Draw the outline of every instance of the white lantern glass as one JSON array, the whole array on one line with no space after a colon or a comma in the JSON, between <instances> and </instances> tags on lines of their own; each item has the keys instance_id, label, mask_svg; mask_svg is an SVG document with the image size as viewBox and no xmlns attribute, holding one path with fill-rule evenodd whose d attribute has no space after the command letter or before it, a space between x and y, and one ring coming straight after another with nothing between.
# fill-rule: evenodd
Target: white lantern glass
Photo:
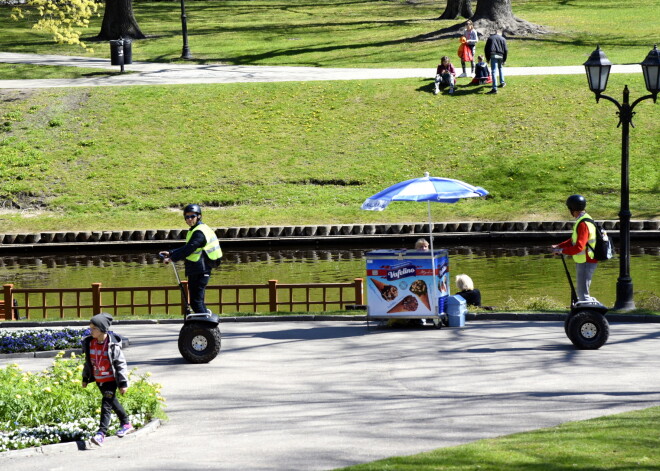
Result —
<instances>
[{"instance_id":1,"label":"white lantern glass","mask_svg":"<svg viewBox=\"0 0 660 471\"><path fill-rule=\"evenodd\" d=\"M597 49L593 51L588 60L584 63L590 90L597 94L603 93L606 89L611 67L611 63L599 46L597 46Z\"/></svg>"},{"instance_id":2,"label":"white lantern glass","mask_svg":"<svg viewBox=\"0 0 660 471\"><path fill-rule=\"evenodd\" d=\"M660 52L656 44L653 49L649 53L646 58L641 64L644 76L646 88L651 94L657 94L660 90Z\"/></svg>"}]
</instances>

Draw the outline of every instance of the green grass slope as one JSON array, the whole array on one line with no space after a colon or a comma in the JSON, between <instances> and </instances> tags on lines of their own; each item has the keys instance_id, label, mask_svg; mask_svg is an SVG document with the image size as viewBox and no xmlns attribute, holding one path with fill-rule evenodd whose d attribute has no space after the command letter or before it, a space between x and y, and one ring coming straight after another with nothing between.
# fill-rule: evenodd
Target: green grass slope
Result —
<instances>
[{"instance_id":1,"label":"green grass slope","mask_svg":"<svg viewBox=\"0 0 660 471\"><path fill-rule=\"evenodd\" d=\"M4 231L87 229L154 228L181 226L179 207L193 201L204 205L210 225L240 225L417 221L426 219L425 205L398 202L379 214L358 209L366 197L393 183L425 174L462 179L490 190L489 199L432 206L435 220L568 219L563 203L568 194L580 192L590 200L590 210L595 218L617 218L619 203L621 138L614 107L606 101L596 104L583 76L508 77L509 86L496 96L485 96L483 87L468 87L468 79L460 79L457 94L433 96L431 81L421 79L291 83L268 83L0 91L0 217ZM455 51L455 40L396 45L395 37L409 37L438 29L437 5L426 2L286 2L191 2L190 11L204 11L204 28L191 26L191 39L224 54L206 58L236 63L338 66L420 66L432 68L438 55ZM639 27L650 33L660 14L656 1L610 1L536 2L513 1L516 15L551 27L558 32L535 40L511 39L511 65L579 64L594 47L589 41L600 41L614 62L641 61L650 48L639 40ZM658 217L660 123L657 106L648 100L638 106L631 138L631 207L634 219ZM175 5L169 2L137 2L135 9L143 29L155 36L134 46L137 59L166 60L180 51L176 16L170 18L161 10ZM52 44L21 23L7 22L8 6L0 9L11 34L0 36L0 46L3 50L78 54L82 51ZM609 90L618 99L625 84L629 85L633 99L646 93L641 74L611 76ZM346 57L337 43L362 44L369 35L378 46Z\"/></svg>"}]
</instances>

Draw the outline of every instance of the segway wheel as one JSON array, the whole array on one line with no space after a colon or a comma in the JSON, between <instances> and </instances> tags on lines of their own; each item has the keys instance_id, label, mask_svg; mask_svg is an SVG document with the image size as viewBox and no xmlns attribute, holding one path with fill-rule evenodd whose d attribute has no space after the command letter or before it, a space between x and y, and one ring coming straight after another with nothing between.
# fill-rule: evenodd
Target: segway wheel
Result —
<instances>
[{"instance_id":1,"label":"segway wheel","mask_svg":"<svg viewBox=\"0 0 660 471\"><path fill-rule=\"evenodd\" d=\"M183 326L180 332L178 342L178 347L182 357L191 363L207 363L213 360L219 353L221 346L221 334L218 327L197 323L191 323Z\"/></svg>"},{"instance_id":2,"label":"segway wheel","mask_svg":"<svg viewBox=\"0 0 660 471\"><path fill-rule=\"evenodd\" d=\"M593 350L598 349L606 343L609 337L609 324L605 316L598 312L586 310L577 313L570 317L567 326L567 336L578 349L589 350Z\"/></svg>"},{"instance_id":3,"label":"segway wheel","mask_svg":"<svg viewBox=\"0 0 660 471\"><path fill-rule=\"evenodd\" d=\"M564 328L566 336L570 339L569 327L569 323L572 318L572 316L570 315L568 315L565 320L564 323Z\"/></svg>"}]
</instances>

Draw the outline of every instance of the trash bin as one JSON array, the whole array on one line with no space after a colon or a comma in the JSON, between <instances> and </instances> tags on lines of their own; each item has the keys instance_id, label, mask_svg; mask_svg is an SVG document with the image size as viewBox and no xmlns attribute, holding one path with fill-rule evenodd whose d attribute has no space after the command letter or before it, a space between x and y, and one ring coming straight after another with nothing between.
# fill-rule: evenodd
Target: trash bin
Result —
<instances>
[{"instance_id":1,"label":"trash bin","mask_svg":"<svg viewBox=\"0 0 660 471\"><path fill-rule=\"evenodd\" d=\"M132 40L130 39L123 39L123 48L124 64L129 65L127 64L132 64Z\"/></svg>"},{"instance_id":2,"label":"trash bin","mask_svg":"<svg viewBox=\"0 0 660 471\"><path fill-rule=\"evenodd\" d=\"M121 39L117 40L110 40L111 60L111 65L119 66L123 66L125 64L124 59L124 41Z\"/></svg>"},{"instance_id":3,"label":"trash bin","mask_svg":"<svg viewBox=\"0 0 660 471\"><path fill-rule=\"evenodd\" d=\"M465 300L462 296L458 295L454 295L447 298L447 309L448 321L449 327L463 327L465 324L465 320L467 312L467 305Z\"/></svg>"}]
</instances>

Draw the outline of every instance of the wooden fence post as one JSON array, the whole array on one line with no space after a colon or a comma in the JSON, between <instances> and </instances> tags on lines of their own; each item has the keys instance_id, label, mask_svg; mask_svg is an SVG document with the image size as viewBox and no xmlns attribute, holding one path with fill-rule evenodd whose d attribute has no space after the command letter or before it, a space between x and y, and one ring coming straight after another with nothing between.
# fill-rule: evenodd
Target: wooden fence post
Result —
<instances>
[{"instance_id":1,"label":"wooden fence post","mask_svg":"<svg viewBox=\"0 0 660 471\"><path fill-rule=\"evenodd\" d=\"M355 304L358 305L363 305L364 303L363 292L363 286L364 282L363 278L356 278L354 279L355 285Z\"/></svg>"},{"instance_id":2,"label":"wooden fence post","mask_svg":"<svg viewBox=\"0 0 660 471\"><path fill-rule=\"evenodd\" d=\"M13 284L6 284L3 286L4 296L4 316L3 316L5 320L14 320L14 313L15 311L13 301Z\"/></svg>"},{"instance_id":3,"label":"wooden fence post","mask_svg":"<svg viewBox=\"0 0 660 471\"><path fill-rule=\"evenodd\" d=\"M102 300L101 297L101 289L102 283L92 283L92 295L93 315L101 313Z\"/></svg>"},{"instance_id":4,"label":"wooden fence post","mask_svg":"<svg viewBox=\"0 0 660 471\"><path fill-rule=\"evenodd\" d=\"M278 308L277 304L278 300L277 293L277 286L278 280L268 280L269 292L269 306L270 312L277 312Z\"/></svg>"}]
</instances>

